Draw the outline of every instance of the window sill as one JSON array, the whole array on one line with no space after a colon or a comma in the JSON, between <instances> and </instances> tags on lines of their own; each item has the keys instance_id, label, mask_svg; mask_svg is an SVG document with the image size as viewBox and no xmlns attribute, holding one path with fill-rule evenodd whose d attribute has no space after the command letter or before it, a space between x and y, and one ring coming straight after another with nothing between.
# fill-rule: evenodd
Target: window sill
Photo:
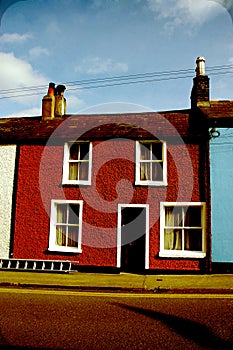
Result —
<instances>
[{"instance_id":1,"label":"window sill","mask_svg":"<svg viewBox=\"0 0 233 350\"><path fill-rule=\"evenodd\" d=\"M68 181L64 181L63 180L62 185L74 185L78 186L80 185L87 186L91 186L91 181L75 181L71 180L71 181L66 180Z\"/></svg>"},{"instance_id":2,"label":"window sill","mask_svg":"<svg viewBox=\"0 0 233 350\"><path fill-rule=\"evenodd\" d=\"M135 185L146 186L161 187L166 187L168 185L166 181L135 181Z\"/></svg>"},{"instance_id":3,"label":"window sill","mask_svg":"<svg viewBox=\"0 0 233 350\"><path fill-rule=\"evenodd\" d=\"M163 252L159 252L159 257L172 258L204 258L206 257L206 253L204 252L198 252L180 251L161 251Z\"/></svg>"},{"instance_id":4,"label":"window sill","mask_svg":"<svg viewBox=\"0 0 233 350\"><path fill-rule=\"evenodd\" d=\"M82 249L80 248L63 247L58 246L53 246L55 247L50 247L49 246L48 251L55 252L68 253L72 253L76 254L78 253L82 253Z\"/></svg>"}]
</instances>

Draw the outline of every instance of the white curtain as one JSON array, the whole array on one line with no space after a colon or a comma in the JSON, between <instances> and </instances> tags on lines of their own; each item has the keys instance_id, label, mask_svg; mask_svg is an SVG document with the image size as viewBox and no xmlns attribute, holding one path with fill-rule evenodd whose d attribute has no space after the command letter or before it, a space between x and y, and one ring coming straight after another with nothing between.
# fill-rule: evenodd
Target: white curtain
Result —
<instances>
[{"instance_id":1,"label":"white curtain","mask_svg":"<svg viewBox=\"0 0 233 350\"><path fill-rule=\"evenodd\" d=\"M67 205L65 204L58 204L57 207L57 216L56 235L56 244L60 246L65 246L66 244L66 226L64 226L65 223L66 225L67 215ZM61 225L62 223L63 225Z\"/></svg>"},{"instance_id":2,"label":"white curtain","mask_svg":"<svg viewBox=\"0 0 233 350\"><path fill-rule=\"evenodd\" d=\"M164 232L164 248L168 250L181 250L182 248L182 229L175 228L178 226L178 227L182 225L181 218L181 211L179 210L174 210L174 207L166 207L165 210L165 226L167 227Z\"/></svg>"}]
</instances>

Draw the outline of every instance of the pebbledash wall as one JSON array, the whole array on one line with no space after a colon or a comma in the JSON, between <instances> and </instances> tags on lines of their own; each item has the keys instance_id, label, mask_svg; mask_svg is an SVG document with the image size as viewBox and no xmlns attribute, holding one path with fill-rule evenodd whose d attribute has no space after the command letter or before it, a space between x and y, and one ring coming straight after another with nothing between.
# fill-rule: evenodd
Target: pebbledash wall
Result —
<instances>
[{"instance_id":1,"label":"pebbledash wall","mask_svg":"<svg viewBox=\"0 0 233 350\"><path fill-rule=\"evenodd\" d=\"M2 145L0 148L0 258L9 258L11 237L12 233L11 227L12 223L12 202L14 187L15 166L16 154L16 145Z\"/></svg>"}]
</instances>

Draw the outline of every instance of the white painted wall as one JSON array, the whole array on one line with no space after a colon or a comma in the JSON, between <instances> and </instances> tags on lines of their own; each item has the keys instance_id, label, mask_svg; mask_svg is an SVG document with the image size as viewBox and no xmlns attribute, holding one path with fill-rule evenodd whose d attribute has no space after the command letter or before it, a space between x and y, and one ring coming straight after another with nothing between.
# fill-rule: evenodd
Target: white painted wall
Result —
<instances>
[{"instance_id":1,"label":"white painted wall","mask_svg":"<svg viewBox=\"0 0 233 350\"><path fill-rule=\"evenodd\" d=\"M15 145L0 146L0 258L8 258L9 256L10 241L11 229L12 202L14 179L15 167L16 149Z\"/></svg>"}]
</instances>

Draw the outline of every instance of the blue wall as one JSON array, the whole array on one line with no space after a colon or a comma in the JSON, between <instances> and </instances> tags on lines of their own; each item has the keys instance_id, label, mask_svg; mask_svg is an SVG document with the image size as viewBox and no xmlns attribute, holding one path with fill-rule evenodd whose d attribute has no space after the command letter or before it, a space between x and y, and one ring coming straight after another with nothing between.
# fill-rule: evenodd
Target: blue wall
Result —
<instances>
[{"instance_id":1,"label":"blue wall","mask_svg":"<svg viewBox=\"0 0 233 350\"><path fill-rule=\"evenodd\" d=\"M210 171L211 177L212 216L212 262L233 262L233 129L227 129L219 128L220 136L210 141L210 157L211 167Z\"/></svg>"}]
</instances>

